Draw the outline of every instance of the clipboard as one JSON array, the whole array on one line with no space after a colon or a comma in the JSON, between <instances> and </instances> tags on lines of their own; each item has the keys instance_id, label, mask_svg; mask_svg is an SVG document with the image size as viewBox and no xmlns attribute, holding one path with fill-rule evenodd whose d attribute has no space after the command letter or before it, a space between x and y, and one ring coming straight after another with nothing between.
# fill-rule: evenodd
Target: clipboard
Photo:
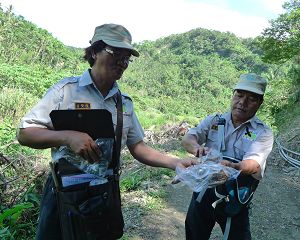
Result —
<instances>
[{"instance_id":1,"label":"clipboard","mask_svg":"<svg viewBox=\"0 0 300 240\"><path fill-rule=\"evenodd\" d=\"M51 119L53 126L55 130L73 130L87 133L95 140L98 138L115 138L115 136L111 113L105 109L93 109L89 110L52 110L49 115Z\"/></svg>"}]
</instances>

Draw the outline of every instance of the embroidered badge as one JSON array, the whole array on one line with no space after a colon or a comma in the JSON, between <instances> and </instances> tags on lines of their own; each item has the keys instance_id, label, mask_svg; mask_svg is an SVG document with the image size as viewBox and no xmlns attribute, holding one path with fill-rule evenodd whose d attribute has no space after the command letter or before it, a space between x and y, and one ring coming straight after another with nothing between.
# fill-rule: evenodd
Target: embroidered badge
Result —
<instances>
[{"instance_id":1,"label":"embroidered badge","mask_svg":"<svg viewBox=\"0 0 300 240\"><path fill-rule=\"evenodd\" d=\"M91 104L89 103L75 103L75 109L91 109Z\"/></svg>"},{"instance_id":2,"label":"embroidered badge","mask_svg":"<svg viewBox=\"0 0 300 240\"><path fill-rule=\"evenodd\" d=\"M218 130L218 125L212 125L211 128L212 129L214 130Z\"/></svg>"},{"instance_id":3,"label":"embroidered badge","mask_svg":"<svg viewBox=\"0 0 300 240\"><path fill-rule=\"evenodd\" d=\"M122 110L124 114L125 113L127 112L127 109L124 103L122 106Z\"/></svg>"},{"instance_id":4,"label":"embroidered badge","mask_svg":"<svg viewBox=\"0 0 300 240\"><path fill-rule=\"evenodd\" d=\"M128 110L125 104L124 103L122 107L123 115L128 116L130 116L130 112L128 112Z\"/></svg>"},{"instance_id":5,"label":"embroidered badge","mask_svg":"<svg viewBox=\"0 0 300 240\"><path fill-rule=\"evenodd\" d=\"M256 140L257 136L257 134L252 131L249 131L248 127L247 129L246 127L246 131L244 135L243 134L243 138L247 139L251 141L252 141Z\"/></svg>"}]
</instances>

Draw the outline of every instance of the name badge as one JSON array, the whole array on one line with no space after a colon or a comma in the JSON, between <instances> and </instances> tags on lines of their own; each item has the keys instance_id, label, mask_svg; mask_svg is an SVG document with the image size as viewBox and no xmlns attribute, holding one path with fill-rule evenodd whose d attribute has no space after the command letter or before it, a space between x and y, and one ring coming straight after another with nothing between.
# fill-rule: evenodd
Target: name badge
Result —
<instances>
[{"instance_id":1,"label":"name badge","mask_svg":"<svg viewBox=\"0 0 300 240\"><path fill-rule=\"evenodd\" d=\"M81 109L82 110L87 109L91 109L91 104L89 103L75 103L75 109Z\"/></svg>"}]
</instances>

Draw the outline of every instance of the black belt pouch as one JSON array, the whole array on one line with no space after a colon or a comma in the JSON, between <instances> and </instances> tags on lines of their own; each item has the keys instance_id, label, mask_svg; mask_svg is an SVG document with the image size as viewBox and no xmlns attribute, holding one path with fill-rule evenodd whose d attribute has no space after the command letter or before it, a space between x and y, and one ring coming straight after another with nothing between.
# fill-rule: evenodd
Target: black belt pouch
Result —
<instances>
[{"instance_id":1,"label":"black belt pouch","mask_svg":"<svg viewBox=\"0 0 300 240\"><path fill-rule=\"evenodd\" d=\"M63 238L65 240L109 240L121 238L123 234L124 221L121 208L121 204L119 184L119 175L112 175L107 177L108 182L99 185L89 186L89 183L85 183L64 187L56 188L56 193L59 210L60 220Z\"/></svg>"}]
</instances>

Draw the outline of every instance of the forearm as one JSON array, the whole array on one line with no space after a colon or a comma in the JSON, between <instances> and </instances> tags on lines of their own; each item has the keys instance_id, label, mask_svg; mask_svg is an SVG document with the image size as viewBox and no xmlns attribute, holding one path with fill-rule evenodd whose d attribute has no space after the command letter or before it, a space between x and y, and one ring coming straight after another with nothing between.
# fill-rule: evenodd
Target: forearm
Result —
<instances>
[{"instance_id":1,"label":"forearm","mask_svg":"<svg viewBox=\"0 0 300 240\"><path fill-rule=\"evenodd\" d=\"M183 138L182 143L183 147L187 150L186 151L198 157L206 154L206 151L207 149L203 147L198 143L196 138L195 136L190 134L186 134Z\"/></svg>"},{"instance_id":2,"label":"forearm","mask_svg":"<svg viewBox=\"0 0 300 240\"><path fill-rule=\"evenodd\" d=\"M247 159L249 160L244 160L238 163L234 163L229 161L222 161L222 164L226 166L231 167L233 168L241 171L241 174L246 175L250 175L255 174L261 171L260 165L256 162L258 161Z\"/></svg>"},{"instance_id":3,"label":"forearm","mask_svg":"<svg viewBox=\"0 0 300 240\"><path fill-rule=\"evenodd\" d=\"M64 145L67 145L67 132L69 131L56 131L43 128L31 127L33 128L29 128L19 129L17 136L17 138L20 144L26 146L33 148L39 149L43 149L52 147L56 147Z\"/></svg>"},{"instance_id":4,"label":"forearm","mask_svg":"<svg viewBox=\"0 0 300 240\"><path fill-rule=\"evenodd\" d=\"M101 154L99 148L93 139L86 133L71 130L57 131L41 128L25 128L20 130L17 137L20 144L30 147L40 149L50 148L51 147L68 146L74 153L79 155L91 163L98 162Z\"/></svg>"},{"instance_id":5,"label":"forearm","mask_svg":"<svg viewBox=\"0 0 300 240\"><path fill-rule=\"evenodd\" d=\"M133 157L139 161L140 162L150 166L157 167L162 167L166 168L175 169L180 160L180 159L163 154L156 150L148 146L143 142L138 143L128 147Z\"/></svg>"}]
</instances>

